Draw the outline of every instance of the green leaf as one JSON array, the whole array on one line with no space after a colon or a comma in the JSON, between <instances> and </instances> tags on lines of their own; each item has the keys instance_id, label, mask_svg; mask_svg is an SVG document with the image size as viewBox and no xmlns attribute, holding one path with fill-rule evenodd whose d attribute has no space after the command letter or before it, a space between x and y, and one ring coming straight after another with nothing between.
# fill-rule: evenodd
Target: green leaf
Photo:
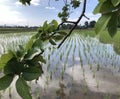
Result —
<instances>
[{"instance_id":1,"label":"green leaf","mask_svg":"<svg viewBox=\"0 0 120 99\"><path fill-rule=\"evenodd\" d=\"M9 59L10 61L13 56L13 54L11 53L6 53L8 54L3 54L0 58L0 70L4 68L4 67L7 63L9 61Z\"/></svg>"},{"instance_id":2,"label":"green leaf","mask_svg":"<svg viewBox=\"0 0 120 99\"><path fill-rule=\"evenodd\" d=\"M37 55L41 53L41 50L40 49L36 47L37 48L33 48L30 50L28 52L25 56L24 59L27 60L31 60L32 59Z\"/></svg>"},{"instance_id":3,"label":"green leaf","mask_svg":"<svg viewBox=\"0 0 120 99\"><path fill-rule=\"evenodd\" d=\"M0 90L4 90L4 89L8 88L13 80L13 77L15 76L8 74L10 75L6 75L1 78L0 79Z\"/></svg>"},{"instance_id":4,"label":"green leaf","mask_svg":"<svg viewBox=\"0 0 120 99\"><path fill-rule=\"evenodd\" d=\"M49 39L49 41L52 45L56 45L56 43L51 39Z\"/></svg>"},{"instance_id":5,"label":"green leaf","mask_svg":"<svg viewBox=\"0 0 120 99\"><path fill-rule=\"evenodd\" d=\"M32 99L32 97L30 93L30 88L27 84L25 80L21 77L19 77L19 78L16 82L16 89L19 95L24 99Z\"/></svg>"},{"instance_id":6,"label":"green leaf","mask_svg":"<svg viewBox=\"0 0 120 99\"><path fill-rule=\"evenodd\" d=\"M118 26L120 26L120 14L117 19L118 21Z\"/></svg>"},{"instance_id":7,"label":"green leaf","mask_svg":"<svg viewBox=\"0 0 120 99\"><path fill-rule=\"evenodd\" d=\"M22 4L26 5L26 4L30 5L30 1L32 0L19 0Z\"/></svg>"},{"instance_id":8,"label":"green leaf","mask_svg":"<svg viewBox=\"0 0 120 99\"><path fill-rule=\"evenodd\" d=\"M39 61L40 61L45 64L46 64L46 60L42 57L44 56L39 55L38 59L39 57Z\"/></svg>"},{"instance_id":9,"label":"green leaf","mask_svg":"<svg viewBox=\"0 0 120 99\"><path fill-rule=\"evenodd\" d=\"M26 51L27 51L32 48L32 46L36 38L34 35L28 42L26 45Z\"/></svg>"},{"instance_id":10,"label":"green leaf","mask_svg":"<svg viewBox=\"0 0 120 99\"><path fill-rule=\"evenodd\" d=\"M103 3L99 3L95 8L93 12L93 14L97 14L100 13L100 9Z\"/></svg>"},{"instance_id":11,"label":"green leaf","mask_svg":"<svg viewBox=\"0 0 120 99\"><path fill-rule=\"evenodd\" d=\"M43 29L45 33L46 32L48 27L48 24L46 20L43 25Z\"/></svg>"},{"instance_id":12,"label":"green leaf","mask_svg":"<svg viewBox=\"0 0 120 99\"><path fill-rule=\"evenodd\" d=\"M58 27L58 22L56 20L52 20L52 22L51 22L54 26L55 31Z\"/></svg>"},{"instance_id":13,"label":"green leaf","mask_svg":"<svg viewBox=\"0 0 120 99\"><path fill-rule=\"evenodd\" d=\"M33 67L34 68L29 68L25 69L22 75L23 78L27 81L29 81L37 79L42 75L43 71L43 70L39 68Z\"/></svg>"},{"instance_id":14,"label":"green leaf","mask_svg":"<svg viewBox=\"0 0 120 99\"><path fill-rule=\"evenodd\" d=\"M120 4L120 0L111 0L112 4L115 6L119 5Z\"/></svg>"},{"instance_id":15,"label":"green leaf","mask_svg":"<svg viewBox=\"0 0 120 99\"><path fill-rule=\"evenodd\" d=\"M111 15L102 15L98 20L95 26L95 31L96 33L100 33L103 29L105 29L111 17Z\"/></svg>"},{"instance_id":16,"label":"green leaf","mask_svg":"<svg viewBox=\"0 0 120 99\"><path fill-rule=\"evenodd\" d=\"M108 0L102 4L100 9L100 13L105 14L112 13L114 9L115 10L116 9L113 5L109 0Z\"/></svg>"},{"instance_id":17,"label":"green leaf","mask_svg":"<svg viewBox=\"0 0 120 99\"><path fill-rule=\"evenodd\" d=\"M62 40L64 36L62 35L56 35L52 38L56 41Z\"/></svg>"},{"instance_id":18,"label":"green leaf","mask_svg":"<svg viewBox=\"0 0 120 99\"><path fill-rule=\"evenodd\" d=\"M23 58L26 53L26 52L22 45L19 45L19 48L16 52L17 59L18 58L20 59Z\"/></svg>"},{"instance_id":19,"label":"green leaf","mask_svg":"<svg viewBox=\"0 0 120 99\"><path fill-rule=\"evenodd\" d=\"M39 38L33 41L35 42L33 43L31 48L25 56L24 58L27 60L31 60L32 59L37 55L41 53L43 51L44 51L43 45L43 41Z\"/></svg>"},{"instance_id":20,"label":"green leaf","mask_svg":"<svg viewBox=\"0 0 120 99\"><path fill-rule=\"evenodd\" d=\"M99 2L104 2L108 0L106 0L99 0Z\"/></svg>"},{"instance_id":21,"label":"green leaf","mask_svg":"<svg viewBox=\"0 0 120 99\"><path fill-rule=\"evenodd\" d=\"M43 42L39 37L34 43L32 47L34 48L38 47L36 48L43 50L44 49L43 46Z\"/></svg>"},{"instance_id":22,"label":"green leaf","mask_svg":"<svg viewBox=\"0 0 120 99\"><path fill-rule=\"evenodd\" d=\"M14 74L18 74L19 75L22 71L24 68L24 64L22 62L18 62L16 58L12 58L6 65L4 68L4 74L10 74L10 73Z\"/></svg>"},{"instance_id":23,"label":"green leaf","mask_svg":"<svg viewBox=\"0 0 120 99\"><path fill-rule=\"evenodd\" d=\"M46 61L41 55L37 56L39 55L35 56L32 60L28 60L27 59L26 64L30 66L28 67L37 67L41 68L42 67L40 63L41 60L42 63L46 63Z\"/></svg>"},{"instance_id":24,"label":"green leaf","mask_svg":"<svg viewBox=\"0 0 120 99\"><path fill-rule=\"evenodd\" d=\"M111 37L112 37L116 34L117 30L117 17L118 15L114 13L113 13L111 18L108 24L108 31Z\"/></svg>"}]
</instances>

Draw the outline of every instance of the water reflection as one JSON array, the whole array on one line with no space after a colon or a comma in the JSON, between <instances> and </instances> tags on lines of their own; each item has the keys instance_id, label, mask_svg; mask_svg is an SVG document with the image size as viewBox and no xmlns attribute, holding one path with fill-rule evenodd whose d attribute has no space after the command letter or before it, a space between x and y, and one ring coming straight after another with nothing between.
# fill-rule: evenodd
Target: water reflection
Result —
<instances>
[{"instance_id":1,"label":"water reflection","mask_svg":"<svg viewBox=\"0 0 120 99\"><path fill-rule=\"evenodd\" d=\"M47 62L43 67L44 73L39 79L37 82L35 81L30 82L29 85L33 87L31 87L31 92L34 98L35 99L104 99L109 96L109 99L117 99L119 98L120 86L120 71L119 73L120 67L120 56L116 55L116 54L113 50L112 46L109 44L105 45L100 43L97 39L88 37L86 38L85 39L82 35L76 34L67 39L67 40L62 46L60 49L55 49L55 47L48 48L51 45L47 45L44 56L46 58ZM14 85L14 81L11 87L11 95L12 99L20 99L20 98L17 94ZM5 92L1 92L2 94L2 99L9 99L9 91L8 88Z\"/></svg>"}]
</instances>

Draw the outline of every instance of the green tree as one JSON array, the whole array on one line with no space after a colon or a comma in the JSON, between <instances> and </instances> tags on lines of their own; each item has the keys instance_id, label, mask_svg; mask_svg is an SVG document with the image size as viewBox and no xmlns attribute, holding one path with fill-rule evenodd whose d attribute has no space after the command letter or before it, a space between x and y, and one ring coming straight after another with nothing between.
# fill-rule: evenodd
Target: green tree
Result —
<instances>
[{"instance_id":1,"label":"green tree","mask_svg":"<svg viewBox=\"0 0 120 99\"><path fill-rule=\"evenodd\" d=\"M57 40L61 40L61 42L58 46L58 48L63 44L66 39L70 36L72 32L76 27L83 17L87 18L88 19L85 14L86 8L87 7L86 4L87 0L83 0L83 2L82 2L79 0L72 0L68 2L68 0L63 0L64 2L64 4L62 10L57 16L61 18L61 22L59 25L58 22L55 20L54 20L49 23L46 20L43 25L44 26L42 26L38 28L38 32L33 36L31 38L26 45L26 46L24 49L20 44L19 49L20 50L14 51L10 51L1 56L0 61L0 70L2 70L4 74L5 75L1 78L0 79L0 90L3 90L9 87L11 83L14 79L12 79L16 76L18 76L18 78L16 82L16 89L19 95L24 99L32 99L32 97L30 93L30 88L27 83L27 81L31 81L39 78L43 72L42 68L42 64L46 62L42 55L44 51L44 43L46 40L53 45L56 45ZM95 9L93 13L95 14L100 13L101 15L95 26L95 30L97 34L98 33L102 31L103 29L107 27L108 31L111 36L114 36L117 31L117 24L120 23L120 21L118 20L120 16L120 0L99 0L99 2ZM70 9L71 7L74 9L78 8L81 5L83 5L82 11L79 17L76 21L69 21L68 19L70 16ZM64 23L68 23L73 24L69 32L69 33L59 30L60 28ZM26 4L30 5L31 0L18 0L23 3L21 4L28 5ZM55 0L56 2L60 0Z\"/></svg>"},{"instance_id":2,"label":"green tree","mask_svg":"<svg viewBox=\"0 0 120 99\"><path fill-rule=\"evenodd\" d=\"M84 24L87 29L89 24L87 20Z\"/></svg>"},{"instance_id":3,"label":"green tree","mask_svg":"<svg viewBox=\"0 0 120 99\"><path fill-rule=\"evenodd\" d=\"M94 27L96 23L96 21L90 21L89 26L90 28L94 28Z\"/></svg>"}]
</instances>

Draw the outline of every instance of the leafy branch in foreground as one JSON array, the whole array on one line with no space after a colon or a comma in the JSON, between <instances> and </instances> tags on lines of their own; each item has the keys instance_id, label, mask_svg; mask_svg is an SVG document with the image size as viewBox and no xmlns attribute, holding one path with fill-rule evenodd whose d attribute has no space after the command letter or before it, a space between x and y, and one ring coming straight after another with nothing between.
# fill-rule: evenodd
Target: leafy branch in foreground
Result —
<instances>
[{"instance_id":1,"label":"leafy branch in foreground","mask_svg":"<svg viewBox=\"0 0 120 99\"><path fill-rule=\"evenodd\" d=\"M96 14L101 13L101 16L97 22L95 28L96 33L99 33L107 27L109 33L112 37L116 34L117 30L117 27L120 22L119 18L120 20L120 0L99 0L99 2L95 9L94 9L93 13Z\"/></svg>"},{"instance_id":2,"label":"leafy branch in foreground","mask_svg":"<svg viewBox=\"0 0 120 99\"><path fill-rule=\"evenodd\" d=\"M4 76L0 78L0 90L3 90L9 87L14 79L15 76L18 76L18 78L16 82L16 89L19 95L24 99L32 99L32 97L30 93L30 88L27 83L27 81L35 80L39 78L42 74L43 72L42 68L42 64L45 64L46 62L42 55L44 51L44 42L49 41L50 44L55 45L57 41L62 40L58 46L58 48L63 44L65 40L69 37L75 28L81 20L84 17L88 19L85 15L86 7L87 0L84 0L83 3L83 7L82 12L79 17L77 21L68 21L68 19L70 16L70 7L74 8L75 9L80 6L81 3L80 0L70 0L68 3L68 0L62 0L65 1L65 5L63 6L62 11L57 15L61 18L62 22L60 25L56 20L54 20L49 23L46 20L43 25L43 26L38 28L38 33L37 33L33 36L31 38L26 45L26 47L24 48L20 45L18 50L16 51L9 51L9 52L2 55L0 59L0 70L3 70ZM96 32L98 33L102 31L103 29L107 27L110 34L113 37L117 30L117 24L120 23L120 0L99 0L99 4L97 6L94 11L94 14L101 13L101 16L98 21L95 27ZM69 33L59 30L60 28L64 23L70 23L74 24ZM26 4L30 5L30 1L32 0L18 0L23 3L21 4L28 5ZM60 0L56 0L54 1L58 1Z\"/></svg>"},{"instance_id":3,"label":"leafy branch in foreground","mask_svg":"<svg viewBox=\"0 0 120 99\"><path fill-rule=\"evenodd\" d=\"M42 55L44 51L44 42L48 41L53 45L55 45L57 41L62 39L67 33L60 31L57 30L58 26L58 25L57 21L53 20L52 22L48 23L47 24L47 20L43 25L43 27L40 27L37 34L33 35L26 45L26 47L24 48L20 45L19 44L19 49L16 51L11 51L11 50L7 53L3 54L0 59L0 70L3 70L4 75L1 79L0 77L0 90L3 90L9 87L11 84L15 76L18 76L18 78L16 82L16 89L19 95L24 99L32 99L32 97L30 93L30 88L27 83L27 81L38 80L38 78L42 75L43 71L42 68L42 64L45 64L46 62ZM52 36L50 36L54 33L52 32L56 32L56 34Z\"/></svg>"}]
</instances>

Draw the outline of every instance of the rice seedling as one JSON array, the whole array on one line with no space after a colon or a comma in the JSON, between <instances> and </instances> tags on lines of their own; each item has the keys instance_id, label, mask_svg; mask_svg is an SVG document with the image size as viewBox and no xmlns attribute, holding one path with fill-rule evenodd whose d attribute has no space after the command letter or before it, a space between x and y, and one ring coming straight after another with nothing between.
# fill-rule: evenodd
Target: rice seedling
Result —
<instances>
[{"instance_id":1,"label":"rice seedling","mask_svg":"<svg viewBox=\"0 0 120 99\"><path fill-rule=\"evenodd\" d=\"M104 98L105 99L110 99L110 95L108 94L106 94Z\"/></svg>"},{"instance_id":2,"label":"rice seedling","mask_svg":"<svg viewBox=\"0 0 120 99\"><path fill-rule=\"evenodd\" d=\"M60 60L62 60L62 58L63 54L61 52L60 56Z\"/></svg>"},{"instance_id":3,"label":"rice seedling","mask_svg":"<svg viewBox=\"0 0 120 99\"><path fill-rule=\"evenodd\" d=\"M50 72L50 79L51 81L53 77L51 76L53 76L53 72L51 70Z\"/></svg>"},{"instance_id":4,"label":"rice seedling","mask_svg":"<svg viewBox=\"0 0 120 99\"><path fill-rule=\"evenodd\" d=\"M90 66L90 70L92 70L92 64L88 65Z\"/></svg>"},{"instance_id":5,"label":"rice seedling","mask_svg":"<svg viewBox=\"0 0 120 99\"><path fill-rule=\"evenodd\" d=\"M85 81L85 71L83 67L83 77Z\"/></svg>"},{"instance_id":6,"label":"rice seedling","mask_svg":"<svg viewBox=\"0 0 120 99\"><path fill-rule=\"evenodd\" d=\"M95 78L96 77L95 72L93 69L93 78Z\"/></svg>"},{"instance_id":7,"label":"rice seedling","mask_svg":"<svg viewBox=\"0 0 120 99\"><path fill-rule=\"evenodd\" d=\"M100 69L100 64L97 64L97 71L101 70Z\"/></svg>"},{"instance_id":8,"label":"rice seedling","mask_svg":"<svg viewBox=\"0 0 120 99\"><path fill-rule=\"evenodd\" d=\"M51 65L50 62L47 64L47 71L48 71Z\"/></svg>"},{"instance_id":9,"label":"rice seedling","mask_svg":"<svg viewBox=\"0 0 120 99\"><path fill-rule=\"evenodd\" d=\"M0 91L0 99L2 99L2 93Z\"/></svg>"},{"instance_id":10,"label":"rice seedling","mask_svg":"<svg viewBox=\"0 0 120 99\"><path fill-rule=\"evenodd\" d=\"M64 64L64 72L66 69L66 64Z\"/></svg>"},{"instance_id":11,"label":"rice seedling","mask_svg":"<svg viewBox=\"0 0 120 99\"><path fill-rule=\"evenodd\" d=\"M11 87L9 87L9 98L11 99L12 98Z\"/></svg>"},{"instance_id":12,"label":"rice seedling","mask_svg":"<svg viewBox=\"0 0 120 99\"><path fill-rule=\"evenodd\" d=\"M55 67L56 69L57 70L58 70L58 66L59 62L58 62Z\"/></svg>"},{"instance_id":13,"label":"rice seedling","mask_svg":"<svg viewBox=\"0 0 120 99\"><path fill-rule=\"evenodd\" d=\"M40 99L41 93L40 95L40 90L38 90L36 94L36 99Z\"/></svg>"},{"instance_id":14,"label":"rice seedling","mask_svg":"<svg viewBox=\"0 0 120 99\"><path fill-rule=\"evenodd\" d=\"M73 52L72 59L73 63L75 61L74 54Z\"/></svg>"},{"instance_id":15,"label":"rice seedling","mask_svg":"<svg viewBox=\"0 0 120 99\"><path fill-rule=\"evenodd\" d=\"M84 84L83 89L83 90L84 95L88 95L87 94L88 89L86 84Z\"/></svg>"},{"instance_id":16,"label":"rice seedling","mask_svg":"<svg viewBox=\"0 0 120 99\"><path fill-rule=\"evenodd\" d=\"M118 99L120 99L120 90L119 88L118 95Z\"/></svg>"},{"instance_id":17,"label":"rice seedling","mask_svg":"<svg viewBox=\"0 0 120 99\"><path fill-rule=\"evenodd\" d=\"M99 82L97 78L96 80L96 86L98 90L99 88Z\"/></svg>"},{"instance_id":18,"label":"rice seedling","mask_svg":"<svg viewBox=\"0 0 120 99\"><path fill-rule=\"evenodd\" d=\"M49 77L50 76L46 75L46 85L50 84L49 83Z\"/></svg>"}]
</instances>

